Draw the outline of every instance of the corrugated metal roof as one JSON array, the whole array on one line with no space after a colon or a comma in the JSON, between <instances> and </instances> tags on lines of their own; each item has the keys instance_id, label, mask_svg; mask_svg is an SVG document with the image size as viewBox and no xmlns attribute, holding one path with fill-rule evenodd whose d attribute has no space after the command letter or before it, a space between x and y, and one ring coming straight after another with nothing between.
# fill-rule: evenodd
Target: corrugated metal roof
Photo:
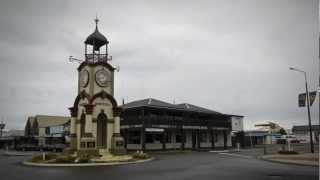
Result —
<instances>
[{"instance_id":1,"label":"corrugated metal roof","mask_svg":"<svg viewBox=\"0 0 320 180\"><path fill-rule=\"evenodd\" d=\"M141 107L153 107L157 108L170 109L184 111L195 112L211 114L219 114L223 115L222 113L208 109L194 105L186 103L178 104L177 105L169 103L155 99L151 98L147 98L149 99L144 99L130 102L121 106L124 109L136 108Z\"/></svg>"},{"instance_id":2,"label":"corrugated metal roof","mask_svg":"<svg viewBox=\"0 0 320 180\"><path fill-rule=\"evenodd\" d=\"M309 126L307 125L301 125L299 126L293 126L292 131L304 131L309 130ZM312 125L312 130L320 130L320 125Z\"/></svg>"},{"instance_id":3,"label":"corrugated metal roof","mask_svg":"<svg viewBox=\"0 0 320 180\"><path fill-rule=\"evenodd\" d=\"M60 116L56 116L40 115L36 115L35 118L36 122L37 121L39 129L41 127L45 127L61 125L67 123L70 119L70 117Z\"/></svg>"},{"instance_id":4,"label":"corrugated metal roof","mask_svg":"<svg viewBox=\"0 0 320 180\"><path fill-rule=\"evenodd\" d=\"M192 104L184 103L182 104L177 104L176 106L184 109L189 111L198 112L206 113L215 114L222 114L222 113L208 109L198 106Z\"/></svg>"}]
</instances>

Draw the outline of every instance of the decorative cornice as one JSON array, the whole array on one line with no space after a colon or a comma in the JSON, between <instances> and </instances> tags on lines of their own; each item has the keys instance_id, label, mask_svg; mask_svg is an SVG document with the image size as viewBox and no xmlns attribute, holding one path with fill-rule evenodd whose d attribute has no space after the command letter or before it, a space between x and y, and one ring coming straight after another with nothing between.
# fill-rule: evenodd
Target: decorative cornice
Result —
<instances>
[{"instance_id":1,"label":"decorative cornice","mask_svg":"<svg viewBox=\"0 0 320 180\"><path fill-rule=\"evenodd\" d=\"M76 137L78 136L74 133L70 134L69 137L73 138L71 137Z\"/></svg>"},{"instance_id":2,"label":"decorative cornice","mask_svg":"<svg viewBox=\"0 0 320 180\"><path fill-rule=\"evenodd\" d=\"M113 137L122 137L120 133L113 133Z\"/></svg>"},{"instance_id":3,"label":"decorative cornice","mask_svg":"<svg viewBox=\"0 0 320 180\"><path fill-rule=\"evenodd\" d=\"M86 113L90 115L93 113L94 105L90 104L88 104L84 105L84 106L86 110Z\"/></svg>"},{"instance_id":4,"label":"decorative cornice","mask_svg":"<svg viewBox=\"0 0 320 180\"><path fill-rule=\"evenodd\" d=\"M111 102L113 107L117 107L117 103L113 96L106 92L102 90L102 91L98 93L93 96L92 97L89 102L89 104L93 104L93 103L95 99L100 97L100 98L104 99L107 98Z\"/></svg>"},{"instance_id":5,"label":"decorative cornice","mask_svg":"<svg viewBox=\"0 0 320 180\"><path fill-rule=\"evenodd\" d=\"M89 101L90 101L90 97L91 98L89 94L84 90L80 92L77 96L74 102L73 108L76 108L77 110L78 106L78 105L81 99L85 99L85 98Z\"/></svg>"},{"instance_id":6,"label":"decorative cornice","mask_svg":"<svg viewBox=\"0 0 320 180\"><path fill-rule=\"evenodd\" d=\"M69 109L70 111L71 117L77 117L77 113L78 109L74 107L70 107Z\"/></svg>"},{"instance_id":7,"label":"decorative cornice","mask_svg":"<svg viewBox=\"0 0 320 180\"><path fill-rule=\"evenodd\" d=\"M122 108L118 107L114 107L113 110L113 116L116 117L120 117L121 111L122 113Z\"/></svg>"},{"instance_id":8,"label":"decorative cornice","mask_svg":"<svg viewBox=\"0 0 320 180\"><path fill-rule=\"evenodd\" d=\"M93 62L95 63L85 61L83 62L82 62L78 68L79 73L83 67L84 68L85 66L89 66L92 67L101 65L102 66L110 70L110 71L114 71L115 69L114 67L107 62L103 61Z\"/></svg>"},{"instance_id":9,"label":"decorative cornice","mask_svg":"<svg viewBox=\"0 0 320 180\"><path fill-rule=\"evenodd\" d=\"M93 137L92 133L84 133L83 137L85 137L89 138Z\"/></svg>"}]
</instances>

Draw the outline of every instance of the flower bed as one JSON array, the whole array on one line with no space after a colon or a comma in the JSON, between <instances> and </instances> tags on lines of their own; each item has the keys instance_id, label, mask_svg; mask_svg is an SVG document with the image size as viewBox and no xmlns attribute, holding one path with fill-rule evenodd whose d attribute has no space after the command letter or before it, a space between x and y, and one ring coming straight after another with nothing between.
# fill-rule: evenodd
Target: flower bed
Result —
<instances>
[{"instance_id":1,"label":"flower bed","mask_svg":"<svg viewBox=\"0 0 320 180\"><path fill-rule=\"evenodd\" d=\"M150 155L139 151L136 152L131 155L128 155L116 156L109 153L104 154L99 156L95 156L87 154L81 154L77 156L74 154L63 153L59 154L50 153L40 154L33 157L29 160L25 161L28 163L39 164L49 164L47 165L53 164L51 165L58 164L70 164L68 165L75 164L115 164L120 163L122 164L127 162L130 163L146 161L149 159L151 160L152 158Z\"/></svg>"}]
</instances>

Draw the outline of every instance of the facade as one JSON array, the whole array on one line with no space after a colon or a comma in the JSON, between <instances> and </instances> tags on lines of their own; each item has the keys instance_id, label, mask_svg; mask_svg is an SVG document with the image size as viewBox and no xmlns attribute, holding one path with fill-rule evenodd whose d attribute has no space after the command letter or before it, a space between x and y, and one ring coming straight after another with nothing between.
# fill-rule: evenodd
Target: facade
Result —
<instances>
[{"instance_id":1,"label":"facade","mask_svg":"<svg viewBox=\"0 0 320 180\"><path fill-rule=\"evenodd\" d=\"M121 154L125 152L123 144L123 139L120 134L120 118L121 108L119 108L116 101L113 96L114 94L114 76L115 68L109 63L108 48L109 41L98 30L98 19L96 19L96 26L95 30L85 41L85 59L78 68L78 94L73 104L69 109L71 113L70 140L70 148L78 152L85 152L96 153L111 152L117 154Z\"/></svg>"},{"instance_id":2,"label":"facade","mask_svg":"<svg viewBox=\"0 0 320 180\"><path fill-rule=\"evenodd\" d=\"M271 133L270 131L266 130L249 130L244 132L244 146L262 145L265 144L276 144L279 139L281 139L281 136L283 136L279 133Z\"/></svg>"},{"instance_id":3,"label":"facade","mask_svg":"<svg viewBox=\"0 0 320 180\"><path fill-rule=\"evenodd\" d=\"M54 134L50 133L50 129L57 127L65 127L69 122L71 118L70 117L60 116L59 116L38 115L37 115L33 117L28 117L24 132L26 137L32 137L36 139L37 139L38 143L39 146L43 146L47 144L48 144L50 138L48 138L54 136L52 135Z\"/></svg>"},{"instance_id":4,"label":"facade","mask_svg":"<svg viewBox=\"0 0 320 180\"><path fill-rule=\"evenodd\" d=\"M309 127L308 125L303 125L299 126L293 126L292 131L293 135L295 135L296 139L300 141L301 142L305 142L309 143L310 142L310 138ZM320 126L318 125L312 125L312 133L314 142L319 143Z\"/></svg>"},{"instance_id":5,"label":"facade","mask_svg":"<svg viewBox=\"0 0 320 180\"><path fill-rule=\"evenodd\" d=\"M146 99L135 101L122 105L123 111L121 117L121 133L125 139L125 145L128 150L155 150L178 149L208 149L223 148L225 149L231 146L232 117L236 117L242 120L243 116L240 116L224 114L187 103L181 104L173 104L150 98L151 99Z\"/></svg>"}]
</instances>

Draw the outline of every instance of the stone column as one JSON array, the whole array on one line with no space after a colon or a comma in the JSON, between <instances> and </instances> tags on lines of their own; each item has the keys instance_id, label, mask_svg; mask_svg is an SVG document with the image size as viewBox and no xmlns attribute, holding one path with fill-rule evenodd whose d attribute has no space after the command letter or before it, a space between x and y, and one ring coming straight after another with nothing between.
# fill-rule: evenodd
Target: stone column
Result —
<instances>
[{"instance_id":1,"label":"stone column","mask_svg":"<svg viewBox=\"0 0 320 180\"><path fill-rule=\"evenodd\" d=\"M200 149L201 147L200 142L201 144L200 139L200 129L198 129L197 132L197 149Z\"/></svg>"},{"instance_id":2,"label":"stone column","mask_svg":"<svg viewBox=\"0 0 320 180\"><path fill-rule=\"evenodd\" d=\"M77 109L73 107L71 107L69 108L71 116L70 125L70 149L72 150L76 150L77 148L77 134L76 130L77 130L76 126L77 114Z\"/></svg>"},{"instance_id":3,"label":"stone column","mask_svg":"<svg viewBox=\"0 0 320 180\"><path fill-rule=\"evenodd\" d=\"M185 132L182 126L181 128L181 133L180 131L181 135L181 150L184 150L185 148L185 140L186 142Z\"/></svg>"},{"instance_id":4,"label":"stone column","mask_svg":"<svg viewBox=\"0 0 320 180\"><path fill-rule=\"evenodd\" d=\"M113 130L114 128L114 134L120 134L120 117L119 116L115 116L114 119L114 125Z\"/></svg>"},{"instance_id":5,"label":"stone column","mask_svg":"<svg viewBox=\"0 0 320 180\"><path fill-rule=\"evenodd\" d=\"M167 134L165 129L162 133L162 150L166 150L166 142L167 138L166 134Z\"/></svg>"},{"instance_id":6,"label":"stone column","mask_svg":"<svg viewBox=\"0 0 320 180\"><path fill-rule=\"evenodd\" d=\"M145 141L146 140L145 133L145 122L144 109L142 109L142 119L141 123L142 121L141 126L142 124L141 131L141 150L144 151L146 150L146 146Z\"/></svg>"},{"instance_id":7,"label":"stone column","mask_svg":"<svg viewBox=\"0 0 320 180\"><path fill-rule=\"evenodd\" d=\"M223 130L224 146L224 149L227 149L227 130Z\"/></svg>"},{"instance_id":8,"label":"stone column","mask_svg":"<svg viewBox=\"0 0 320 180\"><path fill-rule=\"evenodd\" d=\"M88 104L86 105L85 106L86 112L86 116L85 131L85 137L92 137L92 117L93 109L94 105Z\"/></svg>"},{"instance_id":9,"label":"stone column","mask_svg":"<svg viewBox=\"0 0 320 180\"><path fill-rule=\"evenodd\" d=\"M212 129L210 130L211 138L211 149L215 149L215 139L214 130Z\"/></svg>"},{"instance_id":10,"label":"stone column","mask_svg":"<svg viewBox=\"0 0 320 180\"><path fill-rule=\"evenodd\" d=\"M124 138L121 136L120 131L120 116L122 109L117 107L113 108L114 123L113 128L114 132L112 138L112 145L111 152L114 154L119 155L124 154L126 153L126 149L124 147Z\"/></svg>"}]
</instances>

